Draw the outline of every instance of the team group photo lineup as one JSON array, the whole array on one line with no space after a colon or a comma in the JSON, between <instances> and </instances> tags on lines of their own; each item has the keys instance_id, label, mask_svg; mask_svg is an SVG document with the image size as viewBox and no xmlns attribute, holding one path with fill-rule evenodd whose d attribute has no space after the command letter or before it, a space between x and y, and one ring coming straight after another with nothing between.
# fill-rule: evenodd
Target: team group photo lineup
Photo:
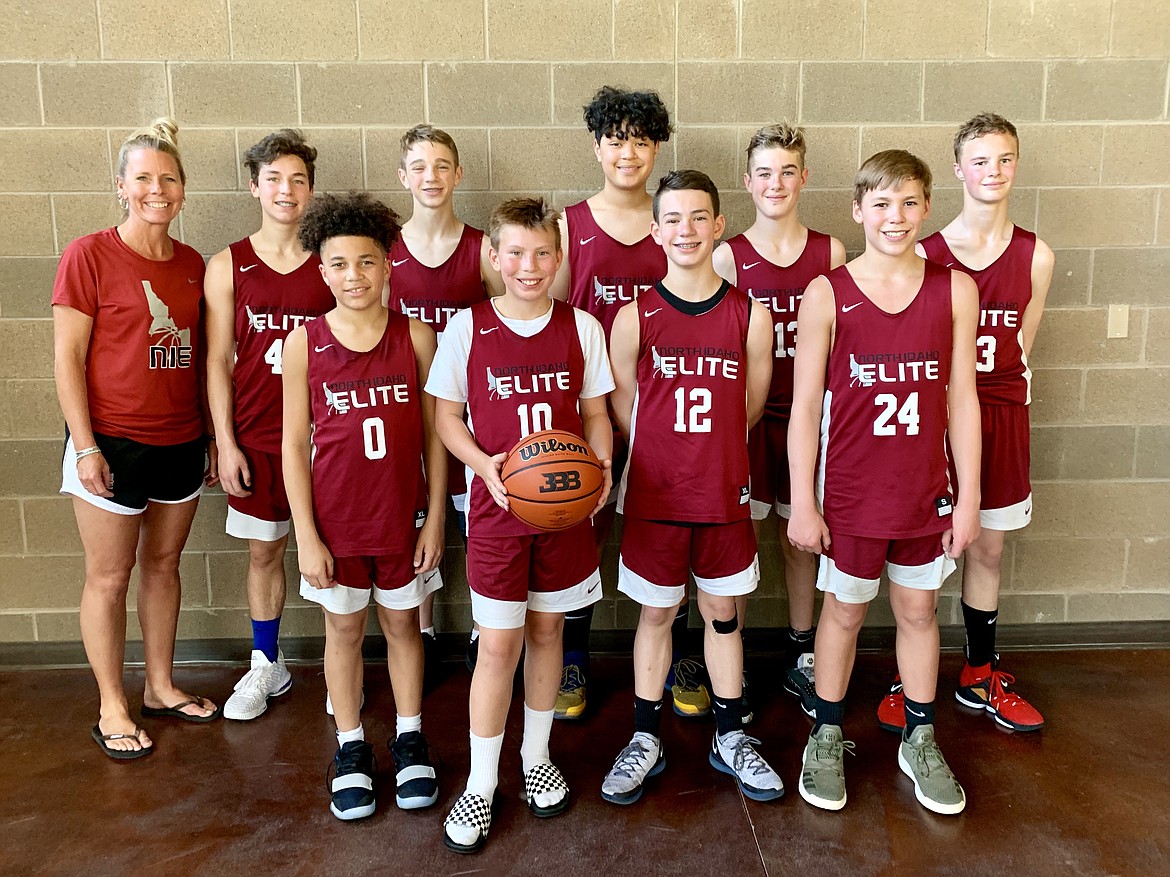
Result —
<instances>
[{"instance_id":1,"label":"team group photo lineup","mask_svg":"<svg viewBox=\"0 0 1170 877\"><path fill-rule=\"evenodd\" d=\"M595 192L559 210L545 197L499 198L483 230L459 219L455 196L464 174L458 135L426 123L401 131L397 150L369 157L393 171L412 203L405 217L368 191L324 192L315 175L331 158L310 132L280 127L239 146L252 197L259 203L259 227L205 261L195 240L177 240L191 155L176 121L159 117L113 145L119 222L64 244L52 291L54 380L66 427L59 491L70 497L85 556L79 628L98 691L90 752L121 762L175 757L150 734L162 722L259 723L274 697L298 696L279 639L285 605L319 603L324 621L324 709L337 729L334 747L300 749L304 762L329 770L316 807L348 822L386 810L434 807L442 786L462 791L433 824L435 841L456 853L477 853L493 835L493 819L518 796L536 818L572 817L574 799L597 795L616 806L654 806L656 776L667 770L709 771L753 801L776 802L794 785L804 808L845 809L851 724L874 721L890 732L888 750L857 755L888 761L888 775L933 814L956 815L985 790L950 770L934 718L945 702L1017 734L1041 731L1045 719L996 647L1004 537L1032 522L1029 361L1055 267L1052 248L1008 216L1018 166L1029 145L989 96L986 110L947 129L952 165L931 167L910 150L882 149L860 163L845 210L864 238L857 250L804 223L799 200L834 129L807 130L780 117L752 133L734 163L755 215L745 229L730 228L708 167L662 167L676 124L657 91L598 82L580 114L580 149L596 158ZM231 691L193 691L175 665L180 561L202 493L212 487L227 494L226 533L246 547L251 664ZM590 664L594 606L616 590L634 604L632 728L604 776L550 756L550 738L596 710L630 706L600 697ZM473 627L462 640L470 676L467 776L443 768L424 731L424 692L438 660L435 595L445 587L440 562L455 530L464 547ZM788 622L768 645L788 704L759 703L743 658L765 537L777 543ZM882 690L854 689L847 722L845 704L864 620L884 578L896 634L897 673ZM961 563L962 671L939 682L939 590ZM711 733L705 765L667 765L662 712L674 712L694 734ZM363 647L372 608L384 640L392 703L366 695ZM752 733L757 710L788 709L807 741L790 755ZM145 665L143 691L126 691L127 595L135 599ZM952 216L932 216L932 182L957 180L962 204ZM366 736L363 714L394 720L387 752ZM505 741L518 739L522 776L499 776ZM616 580L602 574L601 551L620 525ZM514 691L522 696L522 726L505 737ZM691 615L701 619L701 650L688 648ZM286 582L285 557L295 551L300 581Z\"/></svg>"}]
</instances>

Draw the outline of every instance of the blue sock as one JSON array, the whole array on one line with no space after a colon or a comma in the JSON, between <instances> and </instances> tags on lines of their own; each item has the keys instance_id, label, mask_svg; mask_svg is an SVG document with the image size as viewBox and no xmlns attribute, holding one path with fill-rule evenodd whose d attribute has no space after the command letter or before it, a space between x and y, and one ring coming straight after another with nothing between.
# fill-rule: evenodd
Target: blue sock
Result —
<instances>
[{"instance_id":1,"label":"blue sock","mask_svg":"<svg viewBox=\"0 0 1170 877\"><path fill-rule=\"evenodd\" d=\"M272 620L262 621L252 620L253 638L253 648L263 652L270 662L276 662L278 655L278 641L280 621L280 616Z\"/></svg>"}]
</instances>

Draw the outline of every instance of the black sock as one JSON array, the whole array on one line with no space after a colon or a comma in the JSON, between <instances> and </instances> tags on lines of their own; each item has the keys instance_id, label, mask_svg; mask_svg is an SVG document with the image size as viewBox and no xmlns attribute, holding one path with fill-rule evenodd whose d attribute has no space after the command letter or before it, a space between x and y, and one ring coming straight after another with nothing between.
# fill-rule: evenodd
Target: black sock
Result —
<instances>
[{"instance_id":1,"label":"black sock","mask_svg":"<svg viewBox=\"0 0 1170 877\"><path fill-rule=\"evenodd\" d=\"M687 654L688 621L689 615L689 602L680 605L677 610L676 615L671 625L671 667Z\"/></svg>"},{"instance_id":2,"label":"black sock","mask_svg":"<svg viewBox=\"0 0 1170 877\"><path fill-rule=\"evenodd\" d=\"M734 731L741 731L743 727L742 720L742 698L726 699L714 694L713 699L715 707L715 714L717 725L717 733L720 738Z\"/></svg>"},{"instance_id":3,"label":"black sock","mask_svg":"<svg viewBox=\"0 0 1170 877\"><path fill-rule=\"evenodd\" d=\"M564 665L576 664L581 667L583 673L587 669L589 656L589 638L594 610L594 603L587 607L577 610L570 611L565 614L563 637Z\"/></svg>"},{"instance_id":4,"label":"black sock","mask_svg":"<svg viewBox=\"0 0 1170 877\"><path fill-rule=\"evenodd\" d=\"M908 697L904 697L906 726L904 736L908 738L915 728L921 725L933 725L935 720L935 710L934 701L924 703L913 701Z\"/></svg>"},{"instance_id":5,"label":"black sock","mask_svg":"<svg viewBox=\"0 0 1170 877\"><path fill-rule=\"evenodd\" d=\"M801 654L812 651L814 644L814 627L807 630L797 630L790 626L787 629L787 636L783 643L788 663L795 666Z\"/></svg>"},{"instance_id":6,"label":"black sock","mask_svg":"<svg viewBox=\"0 0 1170 877\"><path fill-rule=\"evenodd\" d=\"M987 611L975 609L961 601L961 605L966 633L966 658L971 667L981 667L991 663L994 656L998 610Z\"/></svg>"},{"instance_id":7,"label":"black sock","mask_svg":"<svg viewBox=\"0 0 1170 877\"><path fill-rule=\"evenodd\" d=\"M816 698L816 718L813 730L814 735L825 725L842 726L844 713L844 700L836 701L829 701L824 699L818 694Z\"/></svg>"},{"instance_id":8,"label":"black sock","mask_svg":"<svg viewBox=\"0 0 1170 877\"><path fill-rule=\"evenodd\" d=\"M634 733L648 733L656 738L660 737L661 714L662 700L651 701L635 696L634 713Z\"/></svg>"}]
</instances>

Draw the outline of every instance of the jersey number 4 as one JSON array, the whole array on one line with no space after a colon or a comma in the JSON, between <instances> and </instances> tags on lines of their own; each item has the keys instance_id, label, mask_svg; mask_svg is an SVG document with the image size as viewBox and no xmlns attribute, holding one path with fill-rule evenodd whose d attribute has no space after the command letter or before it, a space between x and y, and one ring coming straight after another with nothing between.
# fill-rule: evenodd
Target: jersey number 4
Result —
<instances>
[{"instance_id":1,"label":"jersey number 4","mask_svg":"<svg viewBox=\"0 0 1170 877\"><path fill-rule=\"evenodd\" d=\"M890 421L895 419L905 427L905 435L918 435L920 420L918 398L919 393L916 391L911 393L904 403L899 408L899 400L896 395L888 393L878 394L874 399L874 405L883 409L875 419L872 433L876 436L894 436L898 434L898 426Z\"/></svg>"},{"instance_id":2,"label":"jersey number 4","mask_svg":"<svg viewBox=\"0 0 1170 877\"><path fill-rule=\"evenodd\" d=\"M270 365L273 374L278 375L282 375L282 353L284 340L281 338L277 338L272 343L264 355L263 360Z\"/></svg>"}]
</instances>

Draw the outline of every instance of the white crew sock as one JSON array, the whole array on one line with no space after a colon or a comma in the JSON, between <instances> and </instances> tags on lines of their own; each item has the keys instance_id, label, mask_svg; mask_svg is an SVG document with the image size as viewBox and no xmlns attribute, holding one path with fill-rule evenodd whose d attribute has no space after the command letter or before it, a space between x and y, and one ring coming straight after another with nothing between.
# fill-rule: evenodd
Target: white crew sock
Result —
<instances>
[{"instance_id":1,"label":"white crew sock","mask_svg":"<svg viewBox=\"0 0 1170 877\"><path fill-rule=\"evenodd\" d=\"M407 717L396 715L396 737L405 733L421 731L421 713L415 716Z\"/></svg>"},{"instance_id":2,"label":"white crew sock","mask_svg":"<svg viewBox=\"0 0 1170 877\"><path fill-rule=\"evenodd\" d=\"M480 737L470 732L471 767L467 785L467 791L485 798L490 804L494 798L494 794L498 781L498 766L504 738L504 733L494 737Z\"/></svg>"},{"instance_id":3,"label":"white crew sock","mask_svg":"<svg viewBox=\"0 0 1170 877\"><path fill-rule=\"evenodd\" d=\"M364 741L365 739L363 726L360 722L356 729L345 731L337 730L337 736L339 748L347 743L357 741Z\"/></svg>"},{"instance_id":4,"label":"white crew sock","mask_svg":"<svg viewBox=\"0 0 1170 877\"><path fill-rule=\"evenodd\" d=\"M521 749L522 769L526 773L539 763L550 763L549 748L549 741L554 720L554 710L541 711L533 710L525 703L523 734Z\"/></svg>"}]
</instances>

